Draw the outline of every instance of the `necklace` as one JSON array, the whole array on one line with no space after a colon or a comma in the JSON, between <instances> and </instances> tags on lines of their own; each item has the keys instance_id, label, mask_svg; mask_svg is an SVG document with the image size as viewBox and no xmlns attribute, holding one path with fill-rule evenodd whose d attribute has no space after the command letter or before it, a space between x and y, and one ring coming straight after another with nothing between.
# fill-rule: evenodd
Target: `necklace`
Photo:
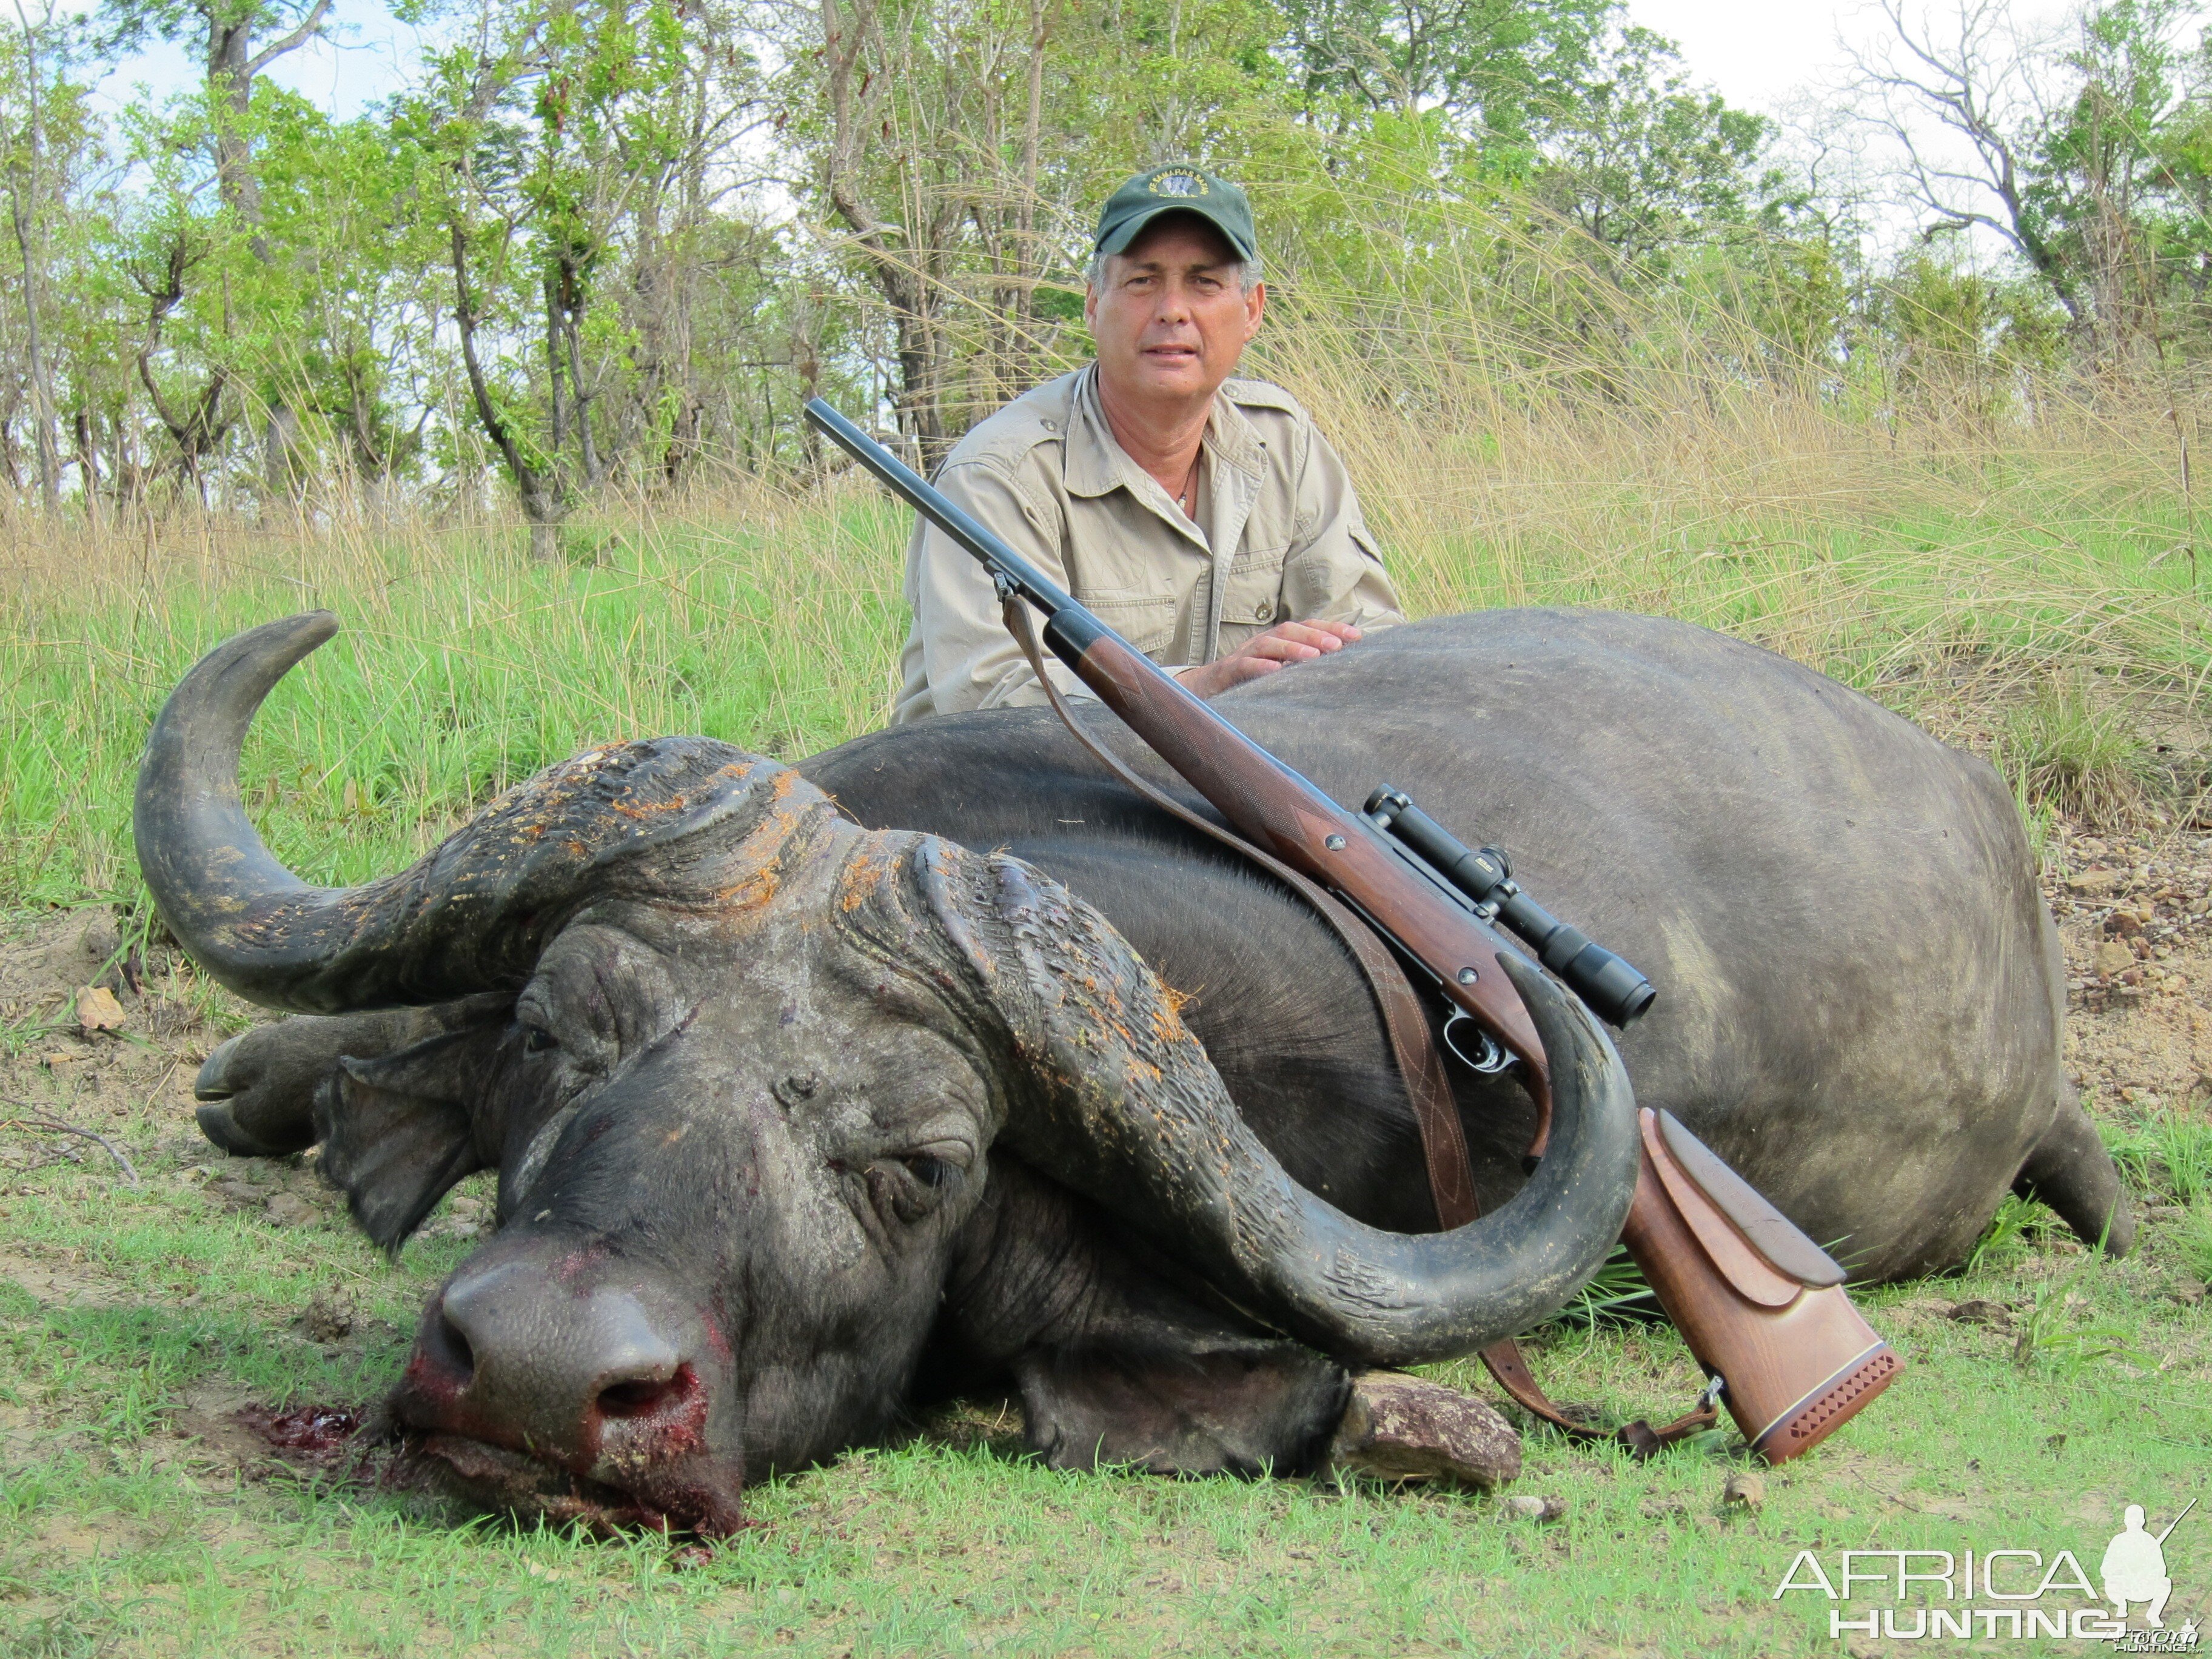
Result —
<instances>
[{"instance_id":1,"label":"necklace","mask_svg":"<svg viewBox=\"0 0 2212 1659\"><path fill-rule=\"evenodd\" d=\"M1187 517L1195 519L1195 493L1203 450L1194 457L1184 483L1176 498L1178 506Z\"/></svg>"}]
</instances>

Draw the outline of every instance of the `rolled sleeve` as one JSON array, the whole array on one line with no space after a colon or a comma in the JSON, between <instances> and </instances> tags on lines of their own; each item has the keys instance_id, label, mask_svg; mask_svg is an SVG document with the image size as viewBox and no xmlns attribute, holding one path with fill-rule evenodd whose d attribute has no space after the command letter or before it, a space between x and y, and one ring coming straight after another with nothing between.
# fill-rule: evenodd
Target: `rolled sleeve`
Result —
<instances>
[{"instance_id":1,"label":"rolled sleeve","mask_svg":"<svg viewBox=\"0 0 2212 1659\"><path fill-rule=\"evenodd\" d=\"M1344 622L1365 629L1388 627L1406 620L1398 598L1364 522L1351 479L1340 459L1318 429L1308 425L1309 441L1298 478L1296 527L1282 574L1282 596L1289 618Z\"/></svg>"},{"instance_id":2,"label":"rolled sleeve","mask_svg":"<svg viewBox=\"0 0 2212 1659\"><path fill-rule=\"evenodd\" d=\"M898 725L935 714L1044 703L1047 696L1018 644L1006 629L993 581L980 562L926 519L919 519L908 548L905 594L914 619L902 659L902 691L893 718ZM979 461L951 465L936 481L941 491L1060 586L1067 586L1058 526L1050 525L1016 485L991 464ZM1063 665L1047 658L1046 668L1065 696L1091 696Z\"/></svg>"}]
</instances>

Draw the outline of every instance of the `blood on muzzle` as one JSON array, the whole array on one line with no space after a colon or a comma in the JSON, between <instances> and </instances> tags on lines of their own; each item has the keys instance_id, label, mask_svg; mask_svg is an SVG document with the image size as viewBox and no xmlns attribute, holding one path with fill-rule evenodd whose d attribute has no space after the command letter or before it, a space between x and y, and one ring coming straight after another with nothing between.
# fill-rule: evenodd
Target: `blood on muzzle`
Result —
<instances>
[{"instance_id":1,"label":"blood on muzzle","mask_svg":"<svg viewBox=\"0 0 2212 1659\"><path fill-rule=\"evenodd\" d=\"M605 1444L610 1427L671 1418L665 1428L696 1427L690 1419L702 1416L706 1383L692 1353L690 1323L645 1288L607 1281L577 1266L575 1254L528 1250L464 1268L427 1309L397 1405L409 1426L521 1448L585 1473L616 1448Z\"/></svg>"}]
</instances>

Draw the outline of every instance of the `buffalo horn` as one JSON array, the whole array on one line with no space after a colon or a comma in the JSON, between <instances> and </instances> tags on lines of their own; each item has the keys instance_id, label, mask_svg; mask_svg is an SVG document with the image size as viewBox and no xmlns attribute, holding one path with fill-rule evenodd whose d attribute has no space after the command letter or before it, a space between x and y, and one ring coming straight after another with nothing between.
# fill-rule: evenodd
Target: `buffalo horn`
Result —
<instances>
[{"instance_id":1,"label":"buffalo horn","mask_svg":"<svg viewBox=\"0 0 2212 1659\"><path fill-rule=\"evenodd\" d=\"M1532 1179L1499 1209L1449 1232L1401 1236L1363 1224L1297 1184L1245 1124L1208 1059L1152 972L1097 911L1018 860L949 854L939 842L917 872L930 902L981 982L981 1000L1004 1021L1012 1052L1004 1142L1029 1163L1095 1200L1139 1237L1161 1246L1255 1319L1348 1361L1401 1365L1467 1354L1541 1322L1584 1285L1616 1243L1634 1189L1639 1152L1631 1086L1614 1048L1588 1012L1540 971L1508 951L1500 958L1528 1006L1551 1067L1553 1118L1548 1149Z\"/></svg>"},{"instance_id":2,"label":"buffalo horn","mask_svg":"<svg viewBox=\"0 0 2212 1659\"><path fill-rule=\"evenodd\" d=\"M264 698L289 670L336 634L339 623L329 612L308 612L231 638L204 657L175 689L154 725L137 782L133 824L140 866L163 921L201 967L243 997L274 1007L316 1014L430 1003L473 993L515 988L526 979L542 944L586 898L619 896L634 884L665 891L694 866L762 823L771 810L832 811L824 798L784 769L708 739L678 738L611 745L560 763L509 791L407 871L354 889L311 888L283 866L259 840L239 796L239 759L246 732Z\"/></svg>"}]
</instances>

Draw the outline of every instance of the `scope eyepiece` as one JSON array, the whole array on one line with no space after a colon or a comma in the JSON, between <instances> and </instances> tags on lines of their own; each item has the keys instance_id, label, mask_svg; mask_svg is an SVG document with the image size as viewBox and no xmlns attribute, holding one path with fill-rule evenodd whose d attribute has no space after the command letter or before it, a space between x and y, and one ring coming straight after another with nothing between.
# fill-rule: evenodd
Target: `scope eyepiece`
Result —
<instances>
[{"instance_id":1,"label":"scope eyepiece","mask_svg":"<svg viewBox=\"0 0 2212 1659\"><path fill-rule=\"evenodd\" d=\"M1486 915L1494 917L1535 951L1544 966L1559 976L1600 1018L1624 1028L1646 1012L1656 999L1656 988L1626 960L1595 944L1577 929L1554 918L1522 892L1512 878L1510 860L1499 848L1469 848L1401 792L1386 785L1375 790L1366 804L1365 816L1401 842Z\"/></svg>"}]
</instances>

